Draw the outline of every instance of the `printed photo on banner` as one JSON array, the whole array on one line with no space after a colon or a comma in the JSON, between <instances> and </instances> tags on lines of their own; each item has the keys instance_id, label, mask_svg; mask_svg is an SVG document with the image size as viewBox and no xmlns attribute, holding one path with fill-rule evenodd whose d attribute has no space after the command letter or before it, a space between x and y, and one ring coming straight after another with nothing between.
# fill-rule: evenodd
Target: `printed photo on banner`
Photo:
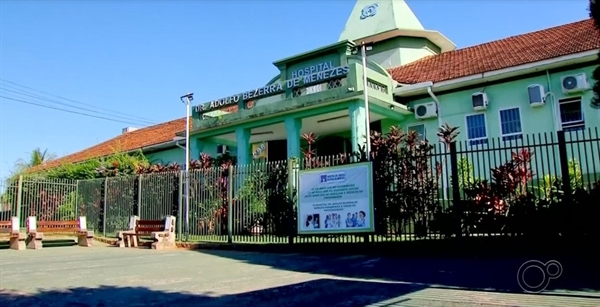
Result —
<instances>
[{"instance_id":1,"label":"printed photo on banner","mask_svg":"<svg viewBox=\"0 0 600 307\"><path fill-rule=\"evenodd\" d=\"M372 180L371 165L367 162L334 167L301 171L299 175L298 198L298 234L333 233L365 233L374 231L373 218L372 191Z\"/></svg>"},{"instance_id":2,"label":"printed photo on banner","mask_svg":"<svg viewBox=\"0 0 600 307\"><path fill-rule=\"evenodd\" d=\"M304 217L304 229L310 230L313 229L320 229L320 215L318 214L309 214Z\"/></svg>"},{"instance_id":3,"label":"printed photo on banner","mask_svg":"<svg viewBox=\"0 0 600 307\"><path fill-rule=\"evenodd\" d=\"M358 212L352 213L347 213L346 223L346 227L348 228L352 228L356 227L361 228L365 227L366 224L367 226L366 219L366 214L363 210Z\"/></svg>"}]
</instances>

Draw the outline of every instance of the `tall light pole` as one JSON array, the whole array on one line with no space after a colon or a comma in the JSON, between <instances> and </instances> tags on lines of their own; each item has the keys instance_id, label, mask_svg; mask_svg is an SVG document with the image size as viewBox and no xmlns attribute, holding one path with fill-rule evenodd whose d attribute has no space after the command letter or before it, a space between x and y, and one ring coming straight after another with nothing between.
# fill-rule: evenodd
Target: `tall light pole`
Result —
<instances>
[{"instance_id":1,"label":"tall light pole","mask_svg":"<svg viewBox=\"0 0 600 307\"><path fill-rule=\"evenodd\" d=\"M366 52L368 47L369 51L371 48L366 46L365 42L363 40L361 47L362 64L363 74L363 89L365 105L365 113L366 135L366 145L367 159L370 160L371 151L370 132L371 132L370 127L370 115L369 102L368 89L367 66L367 57Z\"/></svg>"},{"instance_id":2,"label":"tall light pole","mask_svg":"<svg viewBox=\"0 0 600 307\"><path fill-rule=\"evenodd\" d=\"M193 100L193 93L188 93L180 97L181 101L186 105L186 125L185 148L185 171L184 169L185 177L185 189L184 193L185 201L184 224L185 225L186 241L190 240L189 239L189 194L190 190L189 186L189 182L190 154L190 144L189 140L190 128L190 105Z\"/></svg>"}]
</instances>

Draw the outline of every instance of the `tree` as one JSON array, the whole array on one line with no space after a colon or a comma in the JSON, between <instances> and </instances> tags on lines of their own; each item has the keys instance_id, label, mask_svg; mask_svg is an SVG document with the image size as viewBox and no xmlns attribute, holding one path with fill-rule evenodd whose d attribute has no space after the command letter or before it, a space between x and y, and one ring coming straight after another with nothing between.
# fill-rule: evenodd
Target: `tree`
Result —
<instances>
[{"instance_id":1,"label":"tree","mask_svg":"<svg viewBox=\"0 0 600 307\"><path fill-rule=\"evenodd\" d=\"M35 166L41 165L56 158L56 154L50 152L46 149L42 151L39 147L31 151L29 159L25 160L21 159L16 162L15 169L15 173L19 173L25 171L25 170Z\"/></svg>"},{"instance_id":2,"label":"tree","mask_svg":"<svg viewBox=\"0 0 600 307\"><path fill-rule=\"evenodd\" d=\"M593 88L594 93L594 97L592 100L592 106L600 109L600 66L595 68L593 73L593 77L596 82ZM600 3L598 3L598 0L590 0L589 6L590 16L594 21L596 28L600 31ZM600 52L596 61L596 65L600 65Z\"/></svg>"}]
</instances>

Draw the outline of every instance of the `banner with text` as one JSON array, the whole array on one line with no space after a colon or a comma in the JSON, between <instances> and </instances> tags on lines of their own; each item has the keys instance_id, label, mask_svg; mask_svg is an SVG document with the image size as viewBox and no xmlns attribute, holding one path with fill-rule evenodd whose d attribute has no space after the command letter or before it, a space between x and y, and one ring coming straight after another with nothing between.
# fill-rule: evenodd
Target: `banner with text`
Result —
<instances>
[{"instance_id":1,"label":"banner with text","mask_svg":"<svg viewBox=\"0 0 600 307\"><path fill-rule=\"evenodd\" d=\"M374 232L374 225L372 191L372 170L369 162L318 169L299 171L298 204L298 234L305 234L360 233Z\"/></svg>"}]
</instances>

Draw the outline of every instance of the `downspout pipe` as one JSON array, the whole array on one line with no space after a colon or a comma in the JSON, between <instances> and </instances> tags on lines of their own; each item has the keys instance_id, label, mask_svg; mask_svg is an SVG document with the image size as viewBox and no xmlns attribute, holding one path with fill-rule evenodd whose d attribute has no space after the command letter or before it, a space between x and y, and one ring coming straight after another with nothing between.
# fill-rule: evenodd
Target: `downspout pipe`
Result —
<instances>
[{"instance_id":1,"label":"downspout pipe","mask_svg":"<svg viewBox=\"0 0 600 307\"><path fill-rule=\"evenodd\" d=\"M551 80L549 70L546 70L546 74L548 85L548 91L545 96L544 98L545 102L548 98L548 97L552 97L551 106L553 121L555 128L556 131L561 131L562 129L560 122L559 114L560 114L558 103L554 94L552 90Z\"/></svg>"},{"instance_id":2,"label":"downspout pipe","mask_svg":"<svg viewBox=\"0 0 600 307\"><path fill-rule=\"evenodd\" d=\"M175 142L175 145L180 148L184 150L186 150L186 148L178 142Z\"/></svg>"},{"instance_id":3,"label":"downspout pipe","mask_svg":"<svg viewBox=\"0 0 600 307\"><path fill-rule=\"evenodd\" d=\"M442 125L442 121L441 110L440 101L438 97L434 94L432 89L433 85L431 85L427 87L427 91L431 98L435 101L437 110L438 126L439 127L443 126ZM448 184L446 168L444 164L445 159L443 160L442 161L442 188L443 196L445 200L448 199L448 188L447 190ZM446 147L441 147L445 154L446 150Z\"/></svg>"},{"instance_id":4,"label":"downspout pipe","mask_svg":"<svg viewBox=\"0 0 600 307\"><path fill-rule=\"evenodd\" d=\"M437 112L438 118L438 125L440 126L442 125L441 120L441 115L440 102L437 96L433 93L432 86L428 86L427 89L427 91L430 96L436 103Z\"/></svg>"},{"instance_id":5,"label":"downspout pipe","mask_svg":"<svg viewBox=\"0 0 600 307\"><path fill-rule=\"evenodd\" d=\"M433 93L432 86L428 86L430 87L427 87L427 91L430 96L436 103L438 123L438 127L440 127L442 126L442 122L441 109L440 101L437 96Z\"/></svg>"}]
</instances>

